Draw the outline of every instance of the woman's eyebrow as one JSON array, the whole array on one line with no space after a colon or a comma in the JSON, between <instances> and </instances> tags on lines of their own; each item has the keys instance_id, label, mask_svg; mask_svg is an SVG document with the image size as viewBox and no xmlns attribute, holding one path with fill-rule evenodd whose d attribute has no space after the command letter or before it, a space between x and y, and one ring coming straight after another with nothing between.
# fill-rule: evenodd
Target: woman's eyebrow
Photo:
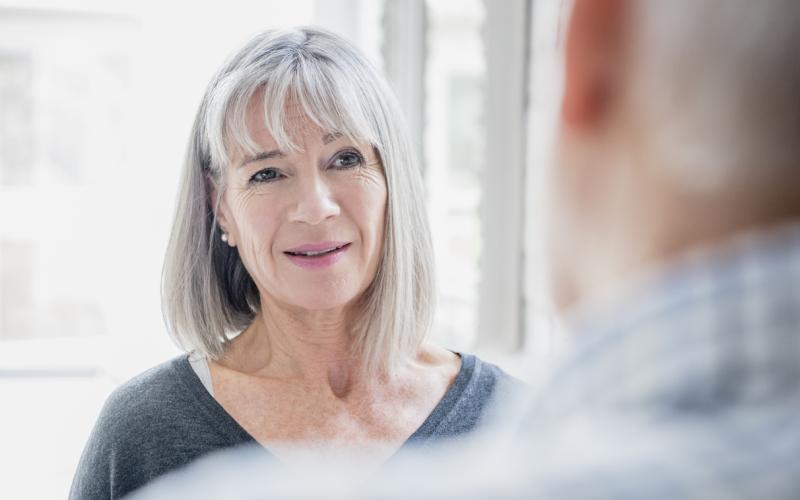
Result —
<instances>
[{"instance_id":1,"label":"woman's eyebrow","mask_svg":"<svg viewBox=\"0 0 800 500\"><path fill-rule=\"evenodd\" d=\"M275 158L285 158L286 154L277 149L258 153L252 156L245 157L239 165L241 167L253 162ZM343 134L338 132L333 133L328 133L322 136L322 142L326 145L344 136Z\"/></svg>"},{"instance_id":2,"label":"woman's eyebrow","mask_svg":"<svg viewBox=\"0 0 800 500\"><path fill-rule=\"evenodd\" d=\"M343 135L344 134L338 132L334 132L332 133L328 133L322 136L322 140L324 145L326 145L342 137Z\"/></svg>"},{"instance_id":3,"label":"woman's eyebrow","mask_svg":"<svg viewBox=\"0 0 800 500\"><path fill-rule=\"evenodd\" d=\"M262 152L258 153L253 156L245 157L243 161L240 163L239 167L242 167L248 164L253 162L275 158L284 158L287 156L279 150L270 150L272 151Z\"/></svg>"}]
</instances>

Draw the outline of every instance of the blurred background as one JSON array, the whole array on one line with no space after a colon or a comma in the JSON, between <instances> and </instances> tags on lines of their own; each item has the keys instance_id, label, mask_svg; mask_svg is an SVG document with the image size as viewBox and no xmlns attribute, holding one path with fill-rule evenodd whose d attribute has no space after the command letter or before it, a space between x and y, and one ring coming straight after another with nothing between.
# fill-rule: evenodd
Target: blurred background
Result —
<instances>
[{"instance_id":1,"label":"blurred background","mask_svg":"<svg viewBox=\"0 0 800 500\"><path fill-rule=\"evenodd\" d=\"M95 0L0 0L0 399L4 408L0 414L0 498L63 498L93 422L109 392L130 377L179 353L165 332L160 309L160 276L183 154L193 116L207 82L226 55L256 33L268 28L311 24L326 27L354 41L388 77L405 110L423 164L438 267L439 306L432 339L452 349L471 351L534 383L558 352L562 341L544 298L541 268L541 191L560 86L556 44L563 5L559 0L324 0L195 2Z\"/></svg>"}]
</instances>

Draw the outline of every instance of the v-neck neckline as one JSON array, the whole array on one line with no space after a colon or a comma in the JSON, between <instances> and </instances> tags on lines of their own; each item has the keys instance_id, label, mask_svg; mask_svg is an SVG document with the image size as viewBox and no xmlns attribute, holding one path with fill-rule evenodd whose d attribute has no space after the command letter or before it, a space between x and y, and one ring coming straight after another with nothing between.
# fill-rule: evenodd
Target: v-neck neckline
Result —
<instances>
[{"instance_id":1,"label":"v-neck neckline","mask_svg":"<svg viewBox=\"0 0 800 500\"><path fill-rule=\"evenodd\" d=\"M174 366L179 375L181 381L186 384L206 413L206 417L214 423L215 430L223 434L235 444L254 443L264 450L270 457L279 460L268 448L259 442L233 418L207 389L191 365L188 354L176 359ZM461 365L453 381L437 404L416 430L406 439L390 457L390 459L408 447L420 445L432 437L439 426L446 418L462 395L472 377L475 370L476 359L473 355L453 352L461 358Z\"/></svg>"}]
</instances>

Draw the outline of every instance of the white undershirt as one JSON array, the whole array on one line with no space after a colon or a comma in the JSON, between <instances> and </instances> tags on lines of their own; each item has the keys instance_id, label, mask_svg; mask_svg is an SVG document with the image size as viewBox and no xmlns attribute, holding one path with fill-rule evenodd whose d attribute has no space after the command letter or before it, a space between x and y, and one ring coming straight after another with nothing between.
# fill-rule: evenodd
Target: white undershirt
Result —
<instances>
[{"instance_id":1,"label":"white undershirt","mask_svg":"<svg viewBox=\"0 0 800 500\"><path fill-rule=\"evenodd\" d=\"M206 389L211 394L212 398L214 395L210 371L208 361L206 357L198 354L192 353L189 357L189 361L192 368Z\"/></svg>"}]
</instances>

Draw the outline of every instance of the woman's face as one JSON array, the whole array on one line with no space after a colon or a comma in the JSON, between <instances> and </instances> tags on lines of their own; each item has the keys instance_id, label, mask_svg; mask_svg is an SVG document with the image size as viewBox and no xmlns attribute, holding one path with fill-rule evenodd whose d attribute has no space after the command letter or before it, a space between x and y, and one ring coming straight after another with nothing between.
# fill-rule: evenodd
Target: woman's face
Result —
<instances>
[{"instance_id":1,"label":"woman's face","mask_svg":"<svg viewBox=\"0 0 800 500\"><path fill-rule=\"evenodd\" d=\"M260 99L254 99L248 108L247 126L258 148L257 155L236 155L225 171L226 184L218 213L219 223L227 234L229 244L237 247L241 259L260 290L263 299L275 301L287 306L311 310L327 310L345 307L361 296L375 276L382 249L387 188L380 161L370 145L353 143L343 136L321 129L308 120L297 106L286 106L287 128L299 152L282 152L266 129Z\"/></svg>"}]
</instances>

